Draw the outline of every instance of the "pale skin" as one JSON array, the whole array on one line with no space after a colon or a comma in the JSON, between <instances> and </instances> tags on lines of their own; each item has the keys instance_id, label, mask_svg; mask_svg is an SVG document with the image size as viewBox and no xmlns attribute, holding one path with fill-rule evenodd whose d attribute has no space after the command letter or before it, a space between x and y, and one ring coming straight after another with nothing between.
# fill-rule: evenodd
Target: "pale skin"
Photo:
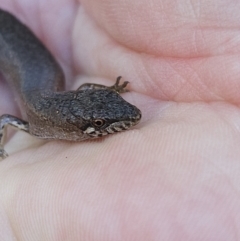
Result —
<instances>
[{"instance_id":1,"label":"pale skin","mask_svg":"<svg viewBox=\"0 0 240 241\"><path fill-rule=\"evenodd\" d=\"M86 81L109 85L113 84L117 76L122 75L130 84L131 92L124 94L124 98L141 109L143 116L141 123L132 130L111 136L99 141L75 143L55 141L49 142L39 141L25 133L15 132L5 146L10 156L0 163L0 240L46 240L56 241L67 240L115 240L165 240L169 241L208 240L238 240L240 223L240 199L239 194L240 172L240 108L240 57L239 22L240 2L227 0L217 1L181 1L137 0L130 1L108 0L84 0L80 3L71 0L27 1L2 0L0 6L12 12L29 26L53 53L65 70L67 77L67 88L75 89ZM12 98L10 89L0 80L0 115L6 113L20 116L20 111Z\"/></svg>"}]
</instances>

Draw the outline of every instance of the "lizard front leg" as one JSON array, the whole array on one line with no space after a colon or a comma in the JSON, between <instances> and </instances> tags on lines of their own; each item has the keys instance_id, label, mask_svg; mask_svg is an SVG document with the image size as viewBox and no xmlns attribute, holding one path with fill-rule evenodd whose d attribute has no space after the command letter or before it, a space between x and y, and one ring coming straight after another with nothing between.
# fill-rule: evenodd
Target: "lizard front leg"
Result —
<instances>
[{"instance_id":1,"label":"lizard front leg","mask_svg":"<svg viewBox=\"0 0 240 241\"><path fill-rule=\"evenodd\" d=\"M26 131L24 132L29 132L29 126L28 122L27 122L16 117L11 115L5 114L0 117L0 158L5 159L8 155L4 149L3 144L4 138L6 133L6 129L7 125L10 125L18 129L19 130Z\"/></svg>"},{"instance_id":2,"label":"lizard front leg","mask_svg":"<svg viewBox=\"0 0 240 241\"><path fill-rule=\"evenodd\" d=\"M80 86L77 90L92 89L110 89L118 93L118 94L123 93L129 91L126 89L126 85L127 86L129 82L128 81L124 81L123 84L119 85L120 81L122 77L120 76L118 77L117 78L115 84L111 86L107 86L93 83L86 83Z\"/></svg>"}]
</instances>

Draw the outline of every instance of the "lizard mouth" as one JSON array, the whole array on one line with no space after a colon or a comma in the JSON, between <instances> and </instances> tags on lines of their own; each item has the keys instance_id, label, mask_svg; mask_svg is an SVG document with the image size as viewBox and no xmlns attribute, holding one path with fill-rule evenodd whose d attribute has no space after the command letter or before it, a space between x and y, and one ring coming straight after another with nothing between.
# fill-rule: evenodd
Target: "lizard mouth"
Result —
<instances>
[{"instance_id":1,"label":"lizard mouth","mask_svg":"<svg viewBox=\"0 0 240 241\"><path fill-rule=\"evenodd\" d=\"M103 129L97 129L93 127L92 126L87 128L84 132L84 134L85 134L91 138L95 138L104 136L110 134L116 133L117 132L121 132L127 130L133 126L139 123L139 122L141 118L141 113L139 113L136 117L131 120L127 121L123 121L115 122Z\"/></svg>"}]
</instances>

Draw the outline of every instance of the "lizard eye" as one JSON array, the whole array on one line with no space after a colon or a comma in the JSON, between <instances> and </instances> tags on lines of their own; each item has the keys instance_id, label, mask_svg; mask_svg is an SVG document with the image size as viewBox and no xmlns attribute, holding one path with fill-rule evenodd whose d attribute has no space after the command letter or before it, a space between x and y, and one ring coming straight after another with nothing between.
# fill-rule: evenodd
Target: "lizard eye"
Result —
<instances>
[{"instance_id":1,"label":"lizard eye","mask_svg":"<svg viewBox=\"0 0 240 241\"><path fill-rule=\"evenodd\" d=\"M102 119L95 119L94 121L93 119L93 123L96 127L100 127L104 125L105 123L106 122Z\"/></svg>"}]
</instances>

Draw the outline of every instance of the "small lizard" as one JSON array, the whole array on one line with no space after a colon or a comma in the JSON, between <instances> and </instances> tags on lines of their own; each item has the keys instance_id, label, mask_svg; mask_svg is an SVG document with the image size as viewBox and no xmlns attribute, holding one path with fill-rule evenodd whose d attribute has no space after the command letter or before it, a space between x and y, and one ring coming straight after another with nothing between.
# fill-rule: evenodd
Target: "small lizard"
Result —
<instances>
[{"instance_id":1,"label":"small lizard","mask_svg":"<svg viewBox=\"0 0 240 241\"><path fill-rule=\"evenodd\" d=\"M136 125L141 120L141 112L138 108L124 100L119 94L126 91L127 81L120 85L120 77L118 77L115 84L109 87L103 85L86 83L81 86L75 91L64 91L64 75L60 66L56 61L51 54L29 29L12 15L5 11L0 9L0 71L5 79L20 97L20 102L25 113L26 121L14 116L6 114L0 116L0 158L6 158L7 154L3 146L4 133L7 125L10 125L39 138L78 141L99 137L129 129L132 126Z\"/></svg>"}]
</instances>

